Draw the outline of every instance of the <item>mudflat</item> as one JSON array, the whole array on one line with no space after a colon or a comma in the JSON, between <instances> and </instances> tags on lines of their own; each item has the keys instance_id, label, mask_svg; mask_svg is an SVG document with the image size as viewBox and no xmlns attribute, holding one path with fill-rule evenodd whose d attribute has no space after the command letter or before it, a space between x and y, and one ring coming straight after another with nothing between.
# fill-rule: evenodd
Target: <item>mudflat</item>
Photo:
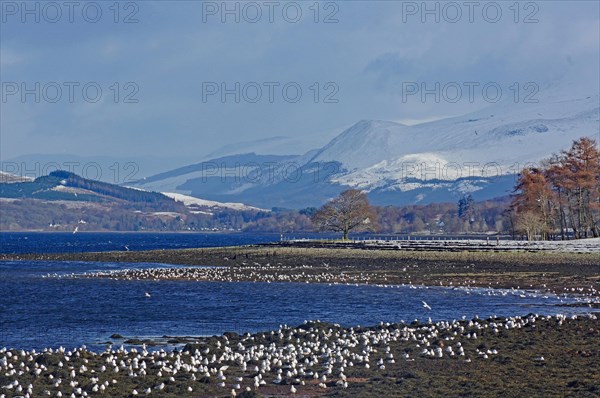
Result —
<instances>
[{"instance_id":1,"label":"mudflat","mask_svg":"<svg viewBox=\"0 0 600 398\"><path fill-rule=\"evenodd\" d=\"M501 252L479 251L462 251L458 252L438 251L368 250L353 248L315 248L272 246L242 246L234 247L170 250L45 254L1 255L0 260L47 260L54 261L139 262L195 266L216 266L229 267L235 275L246 275L236 280L261 280L258 276L282 277L299 282L358 282L362 274L364 283L383 284L408 284L533 289L555 293L578 293L593 296L600 296L600 253L574 253L507 251Z\"/></svg>"}]
</instances>

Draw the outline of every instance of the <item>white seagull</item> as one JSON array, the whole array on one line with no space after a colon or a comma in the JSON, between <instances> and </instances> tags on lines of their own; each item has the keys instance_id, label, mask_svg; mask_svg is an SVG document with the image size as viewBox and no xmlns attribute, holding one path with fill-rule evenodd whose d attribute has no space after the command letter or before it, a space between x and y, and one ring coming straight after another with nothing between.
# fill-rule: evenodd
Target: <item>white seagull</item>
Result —
<instances>
[{"instance_id":1,"label":"white seagull","mask_svg":"<svg viewBox=\"0 0 600 398\"><path fill-rule=\"evenodd\" d=\"M423 305L423 307L429 310L433 310L432 309L425 301L422 301Z\"/></svg>"}]
</instances>

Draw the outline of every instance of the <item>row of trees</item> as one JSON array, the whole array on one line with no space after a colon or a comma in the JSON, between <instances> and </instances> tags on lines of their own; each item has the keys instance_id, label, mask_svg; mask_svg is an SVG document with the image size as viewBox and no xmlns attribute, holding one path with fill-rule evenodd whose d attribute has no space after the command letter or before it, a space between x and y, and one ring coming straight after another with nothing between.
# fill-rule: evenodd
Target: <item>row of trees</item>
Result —
<instances>
[{"instance_id":1,"label":"row of trees","mask_svg":"<svg viewBox=\"0 0 600 398\"><path fill-rule=\"evenodd\" d=\"M367 231L404 232L404 225L412 226L405 232L421 232L428 229L430 233L443 232L485 232L492 230L525 235L528 240L540 239L573 238L577 239L600 236L600 152L595 141L586 136L573 142L571 148L542 162L540 167L524 169L519 176L511 202L507 210L497 203L490 206L475 203L470 195L461 198L455 211L443 204L431 205L419 208L375 208L370 205L364 192L354 189L347 190L312 214L312 223L318 230L340 232L346 240L350 231ZM426 217L420 218L417 214L424 214L426 210L431 210ZM440 213L431 214L432 209ZM427 225L422 218L429 219Z\"/></svg>"},{"instance_id":2,"label":"row of trees","mask_svg":"<svg viewBox=\"0 0 600 398\"><path fill-rule=\"evenodd\" d=\"M396 206L376 207L377 217L381 232L388 233L399 233L403 234L428 232L432 234L437 233L453 234L497 232L509 232L506 217L504 213L509 204L510 199L506 197L487 201L475 202L469 194L460 199L458 205L453 203L432 203L425 205L409 205L400 207Z\"/></svg>"},{"instance_id":3,"label":"row of trees","mask_svg":"<svg viewBox=\"0 0 600 398\"><path fill-rule=\"evenodd\" d=\"M358 232L409 233L468 233L509 232L506 220L506 209L510 203L508 198L502 198L495 200L476 203L471 196L467 195L459 200L458 205L450 203L434 203L426 205L413 205L401 207L390 206L382 207L375 207L370 205L366 194L360 190L350 189L340 194L340 196L328 202L320 209L311 212L311 220L315 228L321 231L329 231L340 232L346 240L350 231Z\"/></svg>"},{"instance_id":4,"label":"row of trees","mask_svg":"<svg viewBox=\"0 0 600 398\"><path fill-rule=\"evenodd\" d=\"M556 239L598 237L600 232L600 152L594 140L584 137L574 142L570 148L542 162L541 167L524 169L519 177L509 212L511 222L516 230L525 234L529 240L540 239Z\"/></svg>"},{"instance_id":5,"label":"row of trees","mask_svg":"<svg viewBox=\"0 0 600 398\"><path fill-rule=\"evenodd\" d=\"M60 201L49 201L27 198L18 200L4 201L0 204L1 211L0 224L0 231L40 230L57 231L73 231L77 225L79 231L173 231L186 230L191 226L199 228L213 226L214 222L210 216L200 215L187 215L176 216L176 212L165 212L157 211L154 204L139 204L133 205L125 203Z\"/></svg>"}]
</instances>

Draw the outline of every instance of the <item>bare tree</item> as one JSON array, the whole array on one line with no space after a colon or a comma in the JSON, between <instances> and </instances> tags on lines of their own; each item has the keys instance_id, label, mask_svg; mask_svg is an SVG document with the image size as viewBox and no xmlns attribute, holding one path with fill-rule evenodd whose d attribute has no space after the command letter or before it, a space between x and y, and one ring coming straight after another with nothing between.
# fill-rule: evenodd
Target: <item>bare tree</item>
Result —
<instances>
[{"instance_id":1,"label":"bare tree","mask_svg":"<svg viewBox=\"0 0 600 398\"><path fill-rule=\"evenodd\" d=\"M519 215L516 226L518 230L526 234L528 242L529 241L537 240L539 238L544 239L545 233L546 224L543 219L541 215L533 211L526 211Z\"/></svg>"},{"instance_id":2,"label":"bare tree","mask_svg":"<svg viewBox=\"0 0 600 398\"><path fill-rule=\"evenodd\" d=\"M313 224L319 231L327 231L342 232L344 241L348 239L349 232L355 230L366 230L373 231L377 229L376 218L376 213L373 207L369 203L367 196L364 192L355 189L351 189L343 192L336 198L329 201L315 213L312 219Z\"/></svg>"}]
</instances>

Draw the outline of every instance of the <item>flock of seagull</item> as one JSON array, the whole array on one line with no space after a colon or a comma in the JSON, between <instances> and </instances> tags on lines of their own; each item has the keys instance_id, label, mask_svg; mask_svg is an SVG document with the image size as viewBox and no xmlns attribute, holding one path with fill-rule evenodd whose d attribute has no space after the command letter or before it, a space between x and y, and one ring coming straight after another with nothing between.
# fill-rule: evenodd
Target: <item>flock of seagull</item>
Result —
<instances>
[{"instance_id":1,"label":"flock of seagull","mask_svg":"<svg viewBox=\"0 0 600 398\"><path fill-rule=\"evenodd\" d=\"M167 267L142 268L63 274L49 274L45 277L72 278L108 278L118 280L181 280L227 282L241 282L246 281L271 283L276 282L330 283L339 284L369 284L378 278L387 278L387 276L374 273L362 272L314 272L312 267L306 265L299 267L284 266L280 264L275 265L255 263L241 267Z\"/></svg>"},{"instance_id":2,"label":"flock of seagull","mask_svg":"<svg viewBox=\"0 0 600 398\"><path fill-rule=\"evenodd\" d=\"M280 263L273 265L268 263L263 265L255 262L251 264L244 263L240 266L222 267L165 267L131 268L112 270L62 274L45 274L43 278L105 278L115 280L134 281L145 280L150 281L173 280L179 280L203 282L251 282L274 283L280 282L309 283L323 283L333 285L341 284L354 286L365 285L387 288L399 288L403 287L428 289L427 285L414 284L410 282L401 284L381 283L387 281L389 275L373 272L366 272L352 269L342 270L322 271L328 268L326 263L323 267L318 267L306 265L298 266L285 266ZM491 296L499 296L514 295L533 298L540 297L546 299L553 295L559 302L566 303L573 301L591 306L600 303L600 290L593 285L586 287L564 287L562 291L553 293L530 290L520 287L505 289L494 288L490 286L486 288L474 286L476 281L465 280L462 284L450 282L445 285L440 282L438 286L466 292L466 294L481 293ZM423 303L425 309L432 310L427 304ZM146 292L145 297L151 297L150 293Z\"/></svg>"},{"instance_id":3,"label":"flock of seagull","mask_svg":"<svg viewBox=\"0 0 600 398\"><path fill-rule=\"evenodd\" d=\"M577 319L578 315L531 316L446 321L422 323L381 323L377 326L349 328L313 321L294 328L285 325L271 332L206 338L172 351L153 350L144 345L137 348L109 347L100 354L83 347L74 350L45 348L41 352L0 348L0 398L19 397L30 398L39 396L81 398L104 394L104 396L160 396L164 393L187 396L212 388L235 397L242 392L277 388L279 393L294 395L311 390L344 389L353 383L357 375L372 377L405 361L435 360L484 361L498 354L498 348L478 343L482 335L508 333L513 329L534 328L536 323L545 322L559 327L565 323ZM116 280L177 280L231 282L290 282L359 285L366 284L383 287L429 288L411 283L399 285L380 283L386 280L386 275L353 270L330 272L326 264L322 267L287 267L280 264L243 263L243 267L158 267L45 275L54 278L108 278ZM470 293L483 290L489 295L540 295L547 298L547 293L533 292L520 289L488 289L469 286L466 280L464 286L445 286ZM565 288L564 295L590 305L599 302L600 291L592 286L584 288ZM542 355L530 360L538 363L546 360ZM422 308L431 311L431 306L422 300ZM145 292L145 297L152 298L153 294ZM593 313L584 316L597 319Z\"/></svg>"},{"instance_id":4,"label":"flock of seagull","mask_svg":"<svg viewBox=\"0 0 600 398\"><path fill-rule=\"evenodd\" d=\"M297 327L282 326L272 332L239 335L233 334L201 339L180 349L168 352L163 349L151 351L144 345L138 348L108 347L104 352L96 353L84 347L68 350L64 348L35 351L0 349L0 398L18 396L26 398L41 396L75 398L97 396L159 396L168 393L186 396L213 388L234 397L243 391L263 390L274 387L291 395L304 391L348 388L356 375L372 377L390 367L400 366L403 361L437 360L484 361L498 354L497 348L485 345L485 336L511 332L515 329L534 328L541 323L557 327L577 319L577 315L542 316L531 314L524 317L516 317L445 321L424 323L381 323L377 326L348 328L316 321L307 322ZM545 361L544 356L530 358L532 363ZM587 314L591 319L598 319L594 314Z\"/></svg>"}]
</instances>

